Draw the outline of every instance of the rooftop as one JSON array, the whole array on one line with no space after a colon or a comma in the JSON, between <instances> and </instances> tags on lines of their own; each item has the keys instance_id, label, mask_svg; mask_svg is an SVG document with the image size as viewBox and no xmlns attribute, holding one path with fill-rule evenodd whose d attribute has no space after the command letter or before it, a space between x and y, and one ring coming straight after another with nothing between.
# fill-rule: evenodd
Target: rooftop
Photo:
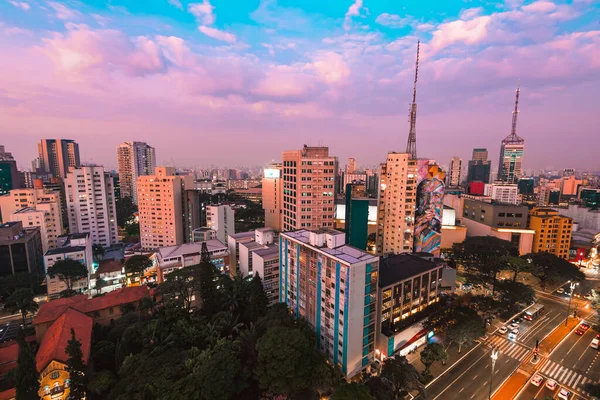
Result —
<instances>
[{"instance_id":1,"label":"rooftop","mask_svg":"<svg viewBox=\"0 0 600 400\"><path fill-rule=\"evenodd\" d=\"M23 208L14 212L14 214L15 214L34 213L35 212L41 212L43 211L39 211L34 208L30 207L26 207L24 208Z\"/></svg>"},{"instance_id":2,"label":"rooftop","mask_svg":"<svg viewBox=\"0 0 600 400\"><path fill-rule=\"evenodd\" d=\"M111 260L102 260L99 265L97 272L98 275L110 273L114 272L118 272L122 271L123 267L123 265L120 261L113 259L109 259Z\"/></svg>"},{"instance_id":3,"label":"rooftop","mask_svg":"<svg viewBox=\"0 0 600 400\"><path fill-rule=\"evenodd\" d=\"M22 224L21 223L20 221L10 221L12 222L8 222L1 224L0 225L0 229L4 229L11 228L18 224Z\"/></svg>"},{"instance_id":4,"label":"rooftop","mask_svg":"<svg viewBox=\"0 0 600 400\"><path fill-rule=\"evenodd\" d=\"M51 255L62 254L78 252L87 250L85 246L65 246L67 247L62 247L48 250L45 254L45 256Z\"/></svg>"},{"instance_id":5,"label":"rooftop","mask_svg":"<svg viewBox=\"0 0 600 400\"><path fill-rule=\"evenodd\" d=\"M379 287L385 287L396 284L412 277L437 268L439 267L436 263L420 257L411 254L403 253L402 254L385 256L381 257L379 267Z\"/></svg>"},{"instance_id":6,"label":"rooftop","mask_svg":"<svg viewBox=\"0 0 600 400\"><path fill-rule=\"evenodd\" d=\"M184 255L197 254L201 253L202 245L203 242L195 242L193 243L187 243L179 245L174 246L162 247L157 250L162 259L182 256ZM213 252L218 251L227 250L227 246L222 243L216 239L212 239L205 242L207 246L209 252Z\"/></svg>"},{"instance_id":7,"label":"rooftop","mask_svg":"<svg viewBox=\"0 0 600 400\"><path fill-rule=\"evenodd\" d=\"M263 258L279 255L279 246L275 244L271 245L268 245L266 248L257 250L253 253L258 255Z\"/></svg>"},{"instance_id":8,"label":"rooftop","mask_svg":"<svg viewBox=\"0 0 600 400\"><path fill-rule=\"evenodd\" d=\"M255 234L254 230L249 232L243 232L229 235L229 237L235 239L250 238L254 238Z\"/></svg>"}]
</instances>

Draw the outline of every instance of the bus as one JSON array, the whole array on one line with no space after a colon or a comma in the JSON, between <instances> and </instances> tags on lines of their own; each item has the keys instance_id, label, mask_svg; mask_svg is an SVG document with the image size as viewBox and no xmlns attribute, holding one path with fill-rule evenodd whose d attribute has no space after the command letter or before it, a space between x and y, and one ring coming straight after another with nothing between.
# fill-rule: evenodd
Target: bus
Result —
<instances>
[{"instance_id":1,"label":"bus","mask_svg":"<svg viewBox=\"0 0 600 400\"><path fill-rule=\"evenodd\" d=\"M524 315L524 319L531 321L537 317L544 312L544 306L540 304L534 304L525 311Z\"/></svg>"}]
</instances>

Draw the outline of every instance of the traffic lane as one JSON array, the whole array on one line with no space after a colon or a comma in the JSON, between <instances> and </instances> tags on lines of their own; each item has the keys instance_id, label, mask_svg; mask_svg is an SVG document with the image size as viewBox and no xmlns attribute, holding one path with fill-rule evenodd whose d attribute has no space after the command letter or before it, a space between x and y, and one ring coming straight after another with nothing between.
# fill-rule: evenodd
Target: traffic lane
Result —
<instances>
[{"instance_id":1,"label":"traffic lane","mask_svg":"<svg viewBox=\"0 0 600 400\"><path fill-rule=\"evenodd\" d=\"M591 341L595 338L596 333L589 329L581 337L573 332L571 332L567 337L555 350L550 357L551 360L558 362L566 367L586 376L590 365L599 351L590 347Z\"/></svg>"},{"instance_id":2,"label":"traffic lane","mask_svg":"<svg viewBox=\"0 0 600 400\"><path fill-rule=\"evenodd\" d=\"M466 398L474 400L487 400L489 397L489 388L491 372L491 360L489 355L482 360L485 364L476 369L478 375L477 378L471 377L470 383L468 379L464 389L465 396L460 398ZM499 357L494 366L494 377L492 383L492 393L496 391L504 382L506 379L514 373L520 364L519 361L499 353Z\"/></svg>"},{"instance_id":3,"label":"traffic lane","mask_svg":"<svg viewBox=\"0 0 600 400\"><path fill-rule=\"evenodd\" d=\"M531 322L531 326L526 330L524 332L518 340L529 347L535 347L536 340L540 340L540 341L556 328L563 320L566 314L563 314L561 308L549 308L551 309L546 308L546 312Z\"/></svg>"},{"instance_id":4,"label":"traffic lane","mask_svg":"<svg viewBox=\"0 0 600 400\"><path fill-rule=\"evenodd\" d=\"M430 399L434 399L439 398L440 400L445 399L444 394L447 395L449 390L453 390L449 393L457 393L460 387L455 390L457 383L464 377L476 369L479 362L483 359L486 359L489 363L489 355L490 351L485 347L480 345L458 362L442 376L426 388L427 398Z\"/></svg>"},{"instance_id":5,"label":"traffic lane","mask_svg":"<svg viewBox=\"0 0 600 400\"><path fill-rule=\"evenodd\" d=\"M536 386L531 383L531 380L529 380L526 386L520 393L516 398L516 399L521 400L529 400L534 399L538 397L540 393L544 392L545 386L544 388L545 382L545 381L541 383L541 385L540 386Z\"/></svg>"}]
</instances>

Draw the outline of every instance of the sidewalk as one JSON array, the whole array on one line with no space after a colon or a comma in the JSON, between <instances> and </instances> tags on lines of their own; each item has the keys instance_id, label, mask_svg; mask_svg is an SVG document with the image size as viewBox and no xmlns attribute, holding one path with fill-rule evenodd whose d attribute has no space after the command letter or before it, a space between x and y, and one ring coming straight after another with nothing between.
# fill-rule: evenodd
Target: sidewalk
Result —
<instances>
[{"instance_id":1,"label":"sidewalk","mask_svg":"<svg viewBox=\"0 0 600 400\"><path fill-rule=\"evenodd\" d=\"M478 344L474 343L473 345L467 346L462 346L461 353L458 353L458 347L453 344L446 350L448 354L448 359L444 366L441 362L436 362L431 366L430 371L434 378L434 379L439 376L451 367ZM410 364L412 364L420 373L426 369L420 359L420 352L424 349L425 345L418 348L418 351L414 354L408 354L406 357ZM439 342L438 343L443 345L443 343Z\"/></svg>"}]
</instances>

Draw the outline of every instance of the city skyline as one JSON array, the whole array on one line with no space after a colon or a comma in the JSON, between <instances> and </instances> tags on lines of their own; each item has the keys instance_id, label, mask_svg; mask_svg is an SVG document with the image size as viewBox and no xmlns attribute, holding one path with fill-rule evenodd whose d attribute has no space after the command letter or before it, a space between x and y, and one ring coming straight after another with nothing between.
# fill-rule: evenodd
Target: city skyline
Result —
<instances>
[{"instance_id":1,"label":"city skyline","mask_svg":"<svg viewBox=\"0 0 600 400\"><path fill-rule=\"evenodd\" d=\"M79 142L82 161L116 168L115 146L123 141L148 141L157 149L157 164L183 167L230 164L263 165L279 160L280 153L306 144L328 146L341 161L354 156L362 166L382 163L389 151L404 151L409 128L408 117L414 73L414 55L420 38L418 155L446 164L456 155L468 161L473 147L487 147L492 161L498 158L501 140L509 134L515 84L521 79L519 134L528 140L524 169L556 168L600 169L587 142L597 124L594 96L600 86L600 32L594 22L600 13L600 5L590 1L514 1L464 8L463 2L442 2L430 10L411 2L403 8L376 1L348 1L325 5L310 1L301 9L283 1L248 1L230 8L220 0L186 3L172 0L139 4L132 2L101 4L20 1L0 2L0 48L7 59L0 80L0 129L6 149L14 154L19 166L28 166L37 153L35 143L44 138L68 138ZM550 60L542 69L536 66L539 59ZM552 155L561 152L560 166Z\"/></svg>"}]
</instances>

